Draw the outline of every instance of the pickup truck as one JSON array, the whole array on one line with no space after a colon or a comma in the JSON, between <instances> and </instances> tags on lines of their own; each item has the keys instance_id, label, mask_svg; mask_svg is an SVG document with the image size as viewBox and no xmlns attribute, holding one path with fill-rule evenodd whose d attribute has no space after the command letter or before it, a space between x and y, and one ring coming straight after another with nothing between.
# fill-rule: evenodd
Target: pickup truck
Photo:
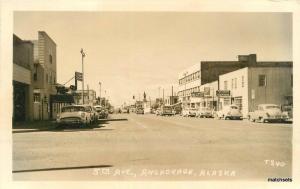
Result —
<instances>
[{"instance_id":1,"label":"pickup truck","mask_svg":"<svg viewBox=\"0 0 300 189\"><path fill-rule=\"evenodd\" d=\"M259 104L253 112L249 112L248 119L253 122L263 122L261 123L270 122L283 122L287 120L287 115L283 113L278 105L272 104Z\"/></svg>"}]
</instances>

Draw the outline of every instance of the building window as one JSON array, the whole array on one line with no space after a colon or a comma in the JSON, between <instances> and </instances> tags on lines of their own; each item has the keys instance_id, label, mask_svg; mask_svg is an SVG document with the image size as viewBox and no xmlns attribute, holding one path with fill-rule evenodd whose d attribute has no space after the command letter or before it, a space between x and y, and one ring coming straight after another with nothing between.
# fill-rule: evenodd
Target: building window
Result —
<instances>
[{"instance_id":1,"label":"building window","mask_svg":"<svg viewBox=\"0 0 300 189\"><path fill-rule=\"evenodd\" d=\"M40 93L34 93L34 102L40 102Z\"/></svg>"},{"instance_id":2,"label":"building window","mask_svg":"<svg viewBox=\"0 0 300 189\"><path fill-rule=\"evenodd\" d=\"M242 76L242 84L241 82L243 88L244 86L244 76Z\"/></svg>"},{"instance_id":3,"label":"building window","mask_svg":"<svg viewBox=\"0 0 300 189\"><path fill-rule=\"evenodd\" d=\"M49 77L49 84L52 84L52 72L50 72Z\"/></svg>"},{"instance_id":4,"label":"building window","mask_svg":"<svg viewBox=\"0 0 300 189\"><path fill-rule=\"evenodd\" d=\"M224 81L224 90L227 90L228 88L228 81Z\"/></svg>"},{"instance_id":5,"label":"building window","mask_svg":"<svg viewBox=\"0 0 300 189\"><path fill-rule=\"evenodd\" d=\"M48 84L48 74L46 74L46 81Z\"/></svg>"},{"instance_id":6,"label":"building window","mask_svg":"<svg viewBox=\"0 0 300 189\"><path fill-rule=\"evenodd\" d=\"M291 87L293 87L293 74L291 74Z\"/></svg>"},{"instance_id":7,"label":"building window","mask_svg":"<svg viewBox=\"0 0 300 189\"><path fill-rule=\"evenodd\" d=\"M232 79L231 84L231 89L235 88L234 87L234 79Z\"/></svg>"},{"instance_id":8,"label":"building window","mask_svg":"<svg viewBox=\"0 0 300 189\"><path fill-rule=\"evenodd\" d=\"M266 86L266 75L259 75L259 86Z\"/></svg>"},{"instance_id":9,"label":"building window","mask_svg":"<svg viewBox=\"0 0 300 189\"><path fill-rule=\"evenodd\" d=\"M53 59L52 61L52 55L50 53L49 58L49 62L52 64Z\"/></svg>"},{"instance_id":10,"label":"building window","mask_svg":"<svg viewBox=\"0 0 300 189\"><path fill-rule=\"evenodd\" d=\"M234 86L236 90L237 88L237 78L235 78L234 81Z\"/></svg>"}]
</instances>

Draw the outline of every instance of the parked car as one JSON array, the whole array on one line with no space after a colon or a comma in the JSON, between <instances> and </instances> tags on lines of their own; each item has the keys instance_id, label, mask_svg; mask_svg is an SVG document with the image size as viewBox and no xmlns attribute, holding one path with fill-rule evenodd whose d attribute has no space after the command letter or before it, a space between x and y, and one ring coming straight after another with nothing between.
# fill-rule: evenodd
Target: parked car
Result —
<instances>
[{"instance_id":1,"label":"parked car","mask_svg":"<svg viewBox=\"0 0 300 189\"><path fill-rule=\"evenodd\" d=\"M213 118L213 112L210 108L204 107L201 108L197 111L196 116L202 118Z\"/></svg>"},{"instance_id":2,"label":"parked car","mask_svg":"<svg viewBox=\"0 0 300 189\"><path fill-rule=\"evenodd\" d=\"M168 115L169 116L174 115L174 113L171 106L162 106L160 109L160 115L163 116Z\"/></svg>"},{"instance_id":3,"label":"parked car","mask_svg":"<svg viewBox=\"0 0 300 189\"><path fill-rule=\"evenodd\" d=\"M158 108L155 112L155 114L158 115L156 116L161 115L161 110L159 109Z\"/></svg>"},{"instance_id":4,"label":"parked car","mask_svg":"<svg viewBox=\"0 0 300 189\"><path fill-rule=\"evenodd\" d=\"M109 114L113 114L114 113L114 109L112 108L111 107L108 111Z\"/></svg>"},{"instance_id":5,"label":"parked car","mask_svg":"<svg viewBox=\"0 0 300 189\"><path fill-rule=\"evenodd\" d=\"M121 108L121 113L129 113L129 109L123 108L122 110Z\"/></svg>"},{"instance_id":6,"label":"parked car","mask_svg":"<svg viewBox=\"0 0 300 189\"><path fill-rule=\"evenodd\" d=\"M283 114L285 114L287 118L286 121L291 122L293 122L293 106L291 105L283 105L282 108Z\"/></svg>"},{"instance_id":7,"label":"parked car","mask_svg":"<svg viewBox=\"0 0 300 189\"><path fill-rule=\"evenodd\" d=\"M274 104L259 104L256 108L254 112L249 112L248 119L251 121L255 122L255 121L264 123L265 122L273 122L278 121L282 122L287 120L288 118L288 116L282 112L279 106Z\"/></svg>"},{"instance_id":8,"label":"parked car","mask_svg":"<svg viewBox=\"0 0 300 189\"><path fill-rule=\"evenodd\" d=\"M94 123L98 121L98 113L96 109L97 108L92 107L94 106L86 105L91 109L92 115L92 122Z\"/></svg>"},{"instance_id":9,"label":"parked car","mask_svg":"<svg viewBox=\"0 0 300 189\"><path fill-rule=\"evenodd\" d=\"M108 113L105 109L105 108L99 105L95 106L94 106L98 114L98 119L106 119L108 117Z\"/></svg>"},{"instance_id":10,"label":"parked car","mask_svg":"<svg viewBox=\"0 0 300 189\"><path fill-rule=\"evenodd\" d=\"M144 109L142 108L137 108L136 110L136 114L144 114Z\"/></svg>"},{"instance_id":11,"label":"parked car","mask_svg":"<svg viewBox=\"0 0 300 189\"><path fill-rule=\"evenodd\" d=\"M183 109L181 115L184 117L196 117L196 112L198 111L194 108L191 108L187 109Z\"/></svg>"},{"instance_id":12,"label":"parked car","mask_svg":"<svg viewBox=\"0 0 300 189\"><path fill-rule=\"evenodd\" d=\"M224 118L225 120L230 119L235 119L242 120L243 118L243 116L237 105L231 104L233 105L224 106L223 109L217 112L217 117L220 119Z\"/></svg>"},{"instance_id":13,"label":"parked car","mask_svg":"<svg viewBox=\"0 0 300 189\"><path fill-rule=\"evenodd\" d=\"M57 115L57 119L56 121L58 125L76 125L87 126L91 124L92 122L92 110L90 106L78 105L72 105L68 106L62 107L61 112Z\"/></svg>"}]
</instances>

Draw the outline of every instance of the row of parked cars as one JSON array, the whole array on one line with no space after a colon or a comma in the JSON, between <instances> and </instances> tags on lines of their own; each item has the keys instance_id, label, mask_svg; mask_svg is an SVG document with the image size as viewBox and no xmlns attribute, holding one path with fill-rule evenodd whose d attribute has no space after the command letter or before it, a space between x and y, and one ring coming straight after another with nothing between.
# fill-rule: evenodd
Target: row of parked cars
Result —
<instances>
[{"instance_id":1,"label":"row of parked cars","mask_svg":"<svg viewBox=\"0 0 300 189\"><path fill-rule=\"evenodd\" d=\"M84 126L88 126L98 121L98 119L104 119L108 117L108 110L100 106L82 105L69 105L61 108L61 112L57 115L56 122L59 125L75 125L73 124Z\"/></svg>"},{"instance_id":2,"label":"row of parked cars","mask_svg":"<svg viewBox=\"0 0 300 189\"><path fill-rule=\"evenodd\" d=\"M211 118L215 118L229 120L227 119L234 120L243 120L243 118L247 116L247 117L250 121L257 122L287 122L287 121L291 122L292 120L292 108L288 111L282 111L281 107L277 105L273 104L262 104L258 105L254 111L249 113L248 115L244 116L237 105L233 104L232 105L224 106L222 110L218 111L214 111L209 108L204 107L199 109L192 108L188 109L184 109L182 110L180 115L184 117L188 117ZM161 110L158 110L156 114L157 115L175 115L175 112L169 107L165 107Z\"/></svg>"}]
</instances>

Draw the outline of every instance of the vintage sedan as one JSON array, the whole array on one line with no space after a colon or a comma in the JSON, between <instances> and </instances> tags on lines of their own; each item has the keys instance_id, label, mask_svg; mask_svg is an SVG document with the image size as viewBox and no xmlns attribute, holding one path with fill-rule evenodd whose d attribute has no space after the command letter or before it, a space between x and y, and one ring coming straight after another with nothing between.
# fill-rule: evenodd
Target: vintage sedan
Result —
<instances>
[{"instance_id":1,"label":"vintage sedan","mask_svg":"<svg viewBox=\"0 0 300 189\"><path fill-rule=\"evenodd\" d=\"M186 109L183 109L181 115L184 117L196 117L196 112L198 111L194 108L190 108Z\"/></svg>"},{"instance_id":2,"label":"vintage sedan","mask_svg":"<svg viewBox=\"0 0 300 189\"><path fill-rule=\"evenodd\" d=\"M254 112L249 112L248 119L253 122L263 122L261 123L268 122L283 122L287 120L288 118L288 116L282 112L279 106L275 104L259 104Z\"/></svg>"},{"instance_id":3,"label":"vintage sedan","mask_svg":"<svg viewBox=\"0 0 300 189\"><path fill-rule=\"evenodd\" d=\"M105 109L105 108L99 105L97 105L93 107L96 109L96 110L98 114L98 119L106 119L108 117L108 113Z\"/></svg>"},{"instance_id":4,"label":"vintage sedan","mask_svg":"<svg viewBox=\"0 0 300 189\"><path fill-rule=\"evenodd\" d=\"M144 109L142 108L137 108L136 110L136 114L144 114Z\"/></svg>"},{"instance_id":5,"label":"vintage sedan","mask_svg":"<svg viewBox=\"0 0 300 189\"><path fill-rule=\"evenodd\" d=\"M196 114L196 117L205 118L213 118L213 112L210 108L204 107L203 107L199 109Z\"/></svg>"},{"instance_id":6,"label":"vintage sedan","mask_svg":"<svg viewBox=\"0 0 300 189\"><path fill-rule=\"evenodd\" d=\"M74 125L87 126L91 124L92 122L92 110L90 106L78 105L70 105L62 108L60 114L57 115L57 119L56 121L58 125Z\"/></svg>"},{"instance_id":7,"label":"vintage sedan","mask_svg":"<svg viewBox=\"0 0 300 189\"><path fill-rule=\"evenodd\" d=\"M232 105L224 106L223 109L217 112L217 117L220 119L226 119L224 120L231 119L242 120L243 118L243 116L237 105L231 104Z\"/></svg>"},{"instance_id":8,"label":"vintage sedan","mask_svg":"<svg viewBox=\"0 0 300 189\"><path fill-rule=\"evenodd\" d=\"M162 106L160 109L160 115L163 116L170 116L174 115L174 111L173 111L171 106Z\"/></svg>"}]
</instances>

